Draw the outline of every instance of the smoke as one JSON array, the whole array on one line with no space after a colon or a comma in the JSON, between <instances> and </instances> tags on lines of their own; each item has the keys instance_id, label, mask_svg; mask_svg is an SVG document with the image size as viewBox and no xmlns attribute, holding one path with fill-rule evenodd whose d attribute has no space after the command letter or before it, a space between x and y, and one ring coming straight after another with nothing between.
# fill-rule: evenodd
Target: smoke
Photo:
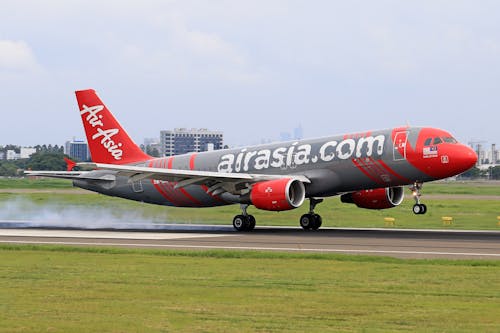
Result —
<instances>
[{"instance_id":1,"label":"smoke","mask_svg":"<svg viewBox=\"0 0 500 333\"><path fill-rule=\"evenodd\" d=\"M64 228L99 229L157 229L161 228L164 219L143 216L140 212L129 210L120 210L114 211L108 208L91 206L86 207L62 205L56 202L40 204L25 198L15 198L0 203L0 227L31 227Z\"/></svg>"}]
</instances>

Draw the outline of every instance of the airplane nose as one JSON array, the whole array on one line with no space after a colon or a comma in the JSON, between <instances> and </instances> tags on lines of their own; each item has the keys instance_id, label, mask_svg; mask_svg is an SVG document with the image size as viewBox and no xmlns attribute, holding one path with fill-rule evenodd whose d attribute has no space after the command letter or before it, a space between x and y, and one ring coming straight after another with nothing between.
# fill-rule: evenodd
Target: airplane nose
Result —
<instances>
[{"instance_id":1,"label":"airplane nose","mask_svg":"<svg viewBox=\"0 0 500 333\"><path fill-rule=\"evenodd\" d=\"M463 144L456 159L456 162L459 167L465 171L473 167L476 163L478 159L478 157L475 151L469 147Z\"/></svg>"}]
</instances>

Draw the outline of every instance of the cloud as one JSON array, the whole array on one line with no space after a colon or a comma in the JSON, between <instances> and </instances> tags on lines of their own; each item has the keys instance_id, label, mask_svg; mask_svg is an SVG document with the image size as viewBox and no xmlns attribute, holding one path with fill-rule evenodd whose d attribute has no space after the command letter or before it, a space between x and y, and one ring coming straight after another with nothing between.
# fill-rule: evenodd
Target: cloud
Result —
<instances>
[{"instance_id":1,"label":"cloud","mask_svg":"<svg viewBox=\"0 0 500 333\"><path fill-rule=\"evenodd\" d=\"M0 40L0 70L29 71L36 70L40 68L33 53L31 49L26 42L22 41L4 40Z\"/></svg>"},{"instance_id":2,"label":"cloud","mask_svg":"<svg viewBox=\"0 0 500 333\"><path fill-rule=\"evenodd\" d=\"M132 71L137 71L139 76L143 76L163 78L167 77L174 81L187 81L191 80L202 81L236 82L244 84L251 84L259 81L262 75L245 52L221 34L204 27L192 28L184 16L178 13L170 13L160 17L156 17L147 29L157 36L154 41L149 40L145 41L138 35L128 35L128 39L124 40L121 35L110 36L105 44L110 51L106 53L113 66L125 67Z\"/></svg>"}]
</instances>

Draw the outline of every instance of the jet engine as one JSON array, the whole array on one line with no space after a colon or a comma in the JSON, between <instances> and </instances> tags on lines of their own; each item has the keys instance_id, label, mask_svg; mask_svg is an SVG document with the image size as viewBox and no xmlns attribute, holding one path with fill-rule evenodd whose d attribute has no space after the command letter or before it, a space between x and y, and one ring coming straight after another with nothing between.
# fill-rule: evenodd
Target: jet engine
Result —
<instances>
[{"instance_id":1,"label":"jet engine","mask_svg":"<svg viewBox=\"0 0 500 333\"><path fill-rule=\"evenodd\" d=\"M341 196L341 201L344 203L355 203L358 207L368 209L382 209L391 208L399 205L403 201L404 195L404 188L400 186L399 187L395 187L371 189L348 193Z\"/></svg>"},{"instance_id":2,"label":"jet engine","mask_svg":"<svg viewBox=\"0 0 500 333\"><path fill-rule=\"evenodd\" d=\"M301 181L287 178L277 180L265 181L254 184L250 193L250 199L252 204L259 209L271 211L281 211L293 209L301 206L305 198L305 189L304 185Z\"/></svg>"}]
</instances>

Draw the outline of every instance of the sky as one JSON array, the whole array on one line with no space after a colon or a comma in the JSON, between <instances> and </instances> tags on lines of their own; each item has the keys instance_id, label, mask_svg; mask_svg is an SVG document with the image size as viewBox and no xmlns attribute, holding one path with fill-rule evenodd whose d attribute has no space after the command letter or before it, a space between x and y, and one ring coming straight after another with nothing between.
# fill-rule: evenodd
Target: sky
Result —
<instances>
[{"instance_id":1,"label":"sky","mask_svg":"<svg viewBox=\"0 0 500 333\"><path fill-rule=\"evenodd\" d=\"M93 1L16 1L2 0L0 13L0 145L62 144L73 137L83 138L84 134L74 94L75 90L93 88L136 142L142 143L144 138L159 137L160 130L178 128L204 128L223 131L226 145L235 146L259 143L263 140L278 140L281 132L291 132L300 125L305 137L316 137L407 125L440 127L449 131L462 142L483 140L500 145L500 1L422 0L282 1L278 0L226 1Z\"/></svg>"}]
</instances>

